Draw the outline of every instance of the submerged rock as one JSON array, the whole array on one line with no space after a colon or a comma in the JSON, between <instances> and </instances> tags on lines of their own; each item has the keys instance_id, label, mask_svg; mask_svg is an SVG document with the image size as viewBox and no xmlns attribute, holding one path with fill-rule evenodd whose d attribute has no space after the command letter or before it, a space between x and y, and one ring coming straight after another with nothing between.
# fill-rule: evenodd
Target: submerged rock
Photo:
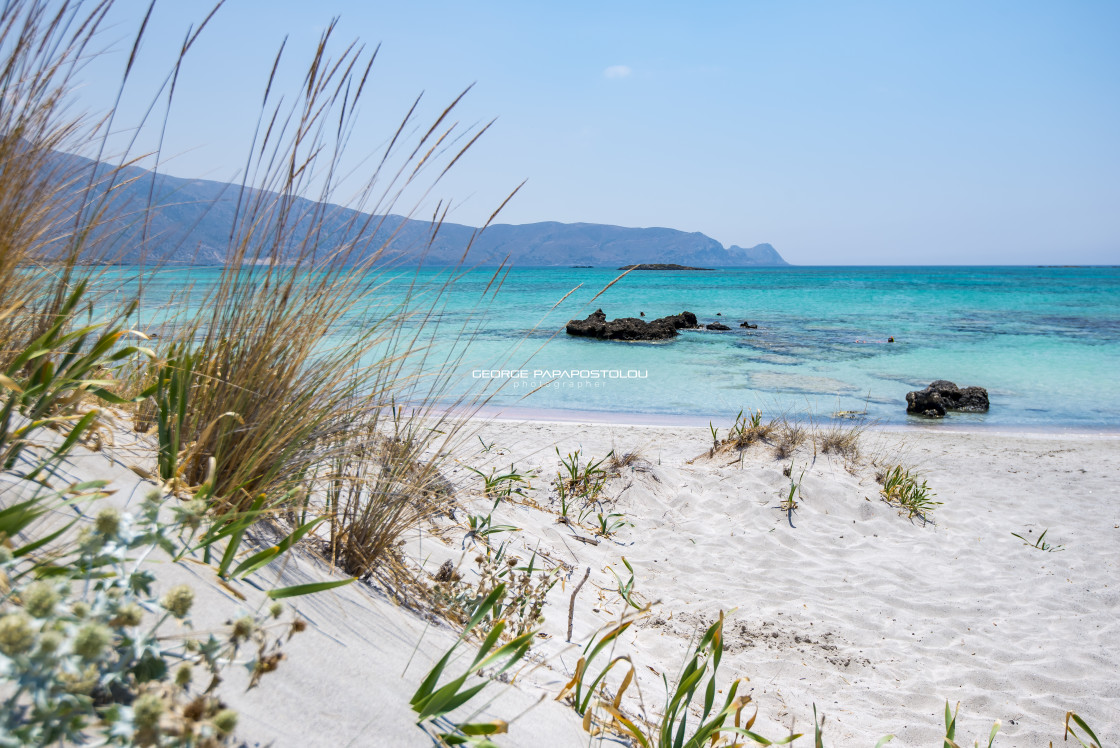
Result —
<instances>
[{"instance_id":1,"label":"submerged rock","mask_svg":"<svg viewBox=\"0 0 1120 748\"><path fill-rule=\"evenodd\" d=\"M718 322L706 324L706 329L710 330L721 331L726 331L731 329L728 326Z\"/></svg>"},{"instance_id":2,"label":"submerged rock","mask_svg":"<svg viewBox=\"0 0 1120 748\"><path fill-rule=\"evenodd\" d=\"M985 412L989 410L990 404L986 389L978 386L972 386L961 388L954 383L946 380L936 380L923 390L910 392L906 395L907 405L907 412L932 417L944 417L948 411Z\"/></svg>"},{"instance_id":3,"label":"submerged rock","mask_svg":"<svg viewBox=\"0 0 1120 748\"><path fill-rule=\"evenodd\" d=\"M676 336L679 329L695 329L698 325L696 315L686 311L679 314L657 319L647 322L638 318L621 318L608 321L603 310L599 309L583 320L570 320L565 328L568 335L616 340L660 340Z\"/></svg>"}]
</instances>

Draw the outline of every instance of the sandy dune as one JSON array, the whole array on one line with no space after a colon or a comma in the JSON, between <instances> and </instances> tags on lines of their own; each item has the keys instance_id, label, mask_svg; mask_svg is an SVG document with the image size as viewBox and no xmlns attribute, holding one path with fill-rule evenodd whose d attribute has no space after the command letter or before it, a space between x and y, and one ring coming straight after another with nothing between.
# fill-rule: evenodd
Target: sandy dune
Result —
<instances>
[{"instance_id":1,"label":"sandy dune","mask_svg":"<svg viewBox=\"0 0 1120 748\"><path fill-rule=\"evenodd\" d=\"M537 470L533 498L549 511L503 505L495 517L524 529L508 536L523 555L537 549L580 570L590 566L594 594L580 593L574 640L581 642L624 609L608 565L626 577L622 556L634 566L637 592L654 605L651 615L629 633L622 648L636 660L648 711L660 705L664 688L652 670L673 674L683 661L690 636L728 610L726 675L750 677L764 735L779 736L792 724L808 728L814 702L828 717L826 736L837 745L866 744L893 732L896 745L931 745L941 737L944 701L961 702L960 734L983 738L998 717L1003 744L1040 745L1058 737L1065 710L1074 709L1111 735L1120 724L1120 595L1116 575L1120 552L1119 440L1112 438L884 431L864 435L863 458L855 463L801 447L792 457L794 479L804 471L797 510L789 515L778 507L791 482L782 472L792 459L778 460L766 445L754 445L744 453L706 456L711 437L706 429L496 422L483 429L482 439L509 454L460 456L468 464ZM597 457L636 451L642 458L609 482L607 506L633 524L595 546L571 540L572 529L555 523L557 503L547 480L555 476L558 460L552 445ZM928 523L906 519L880 499L871 458L917 466L941 502ZM563 641L568 595L556 588L545 612L552 647ZM1062 551L1042 552L1011 536L1037 537L1042 531ZM557 653L547 659L562 681L574 658ZM460 470L454 479L472 487L471 476Z\"/></svg>"},{"instance_id":2,"label":"sandy dune","mask_svg":"<svg viewBox=\"0 0 1120 748\"><path fill-rule=\"evenodd\" d=\"M673 679L696 632L726 611L726 652L720 669L722 686L744 675L760 712L756 730L771 738L812 729L812 706L825 714L825 745L871 745L887 733L898 736L891 745L939 745L945 700L962 703L958 737L984 740L995 718L1004 722L996 746L1034 746L1060 741L1065 710L1080 712L1104 740L1120 731L1120 498L1114 484L1120 472L1120 439L1115 435L1023 435L918 431L867 433L857 462L817 452L808 444L783 461L765 444L708 458L709 431L698 427L486 421L444 472L456 489L455 512L407 540L404 550L431 574L449 559L470 582L481 546L466 535L466 515L490 511L477 475L466 468L509 468L532 475L526 493L500 505L493 519L521 529L489 537L494 546L504 540L523 562L534 552L565 570L543 608L546 622L529 659L509 683L495 683L455 717L511 720L510 732L496 741L503 746L594 745L571 708L553 700L573 671L580 646L626 610L610 568L627 578L623 557L635 568L635 600L652 603L651 611L623 635L614 653L632 657L641 687L628 690L622 705L632 714L655 718L665 698L661 674ZM426 671L456 639L451 626L396 606L376 587L351 586L293 602L311 626L288 643L282 668L246 694L236 674L222 688L227 699L243 712L239 733L252 743L286 746L425 746L432 740L415 725L407 701ZM582 527L557 523L557 449L596 458L635 452L640 456L608 481L601 509L630 523L608 538L595 537L593 512ZM940 502L928 523L908 520L879 497L875 460L919 467ZM170 585L187 575L200 590L199 624L215 626L261 598L260 590L242 586L250 600L241 604L215 584L203 566L161 571L160 583ZM114 463L94 453L72 459L73 474L112 478L119 503L132 503L147 490L126 466L140 457L118 447ZM259 585L319 580L331 571L299 554L268 570ZM576 599L572 644L565 643L570 590L589 567L591 577ZM802 487L795 512L778 507L792 480L782 472L791 462ZM1042 532L1061 551L1043 552L1011 536L1037 537Z\"/></svg>"}]
</instances>

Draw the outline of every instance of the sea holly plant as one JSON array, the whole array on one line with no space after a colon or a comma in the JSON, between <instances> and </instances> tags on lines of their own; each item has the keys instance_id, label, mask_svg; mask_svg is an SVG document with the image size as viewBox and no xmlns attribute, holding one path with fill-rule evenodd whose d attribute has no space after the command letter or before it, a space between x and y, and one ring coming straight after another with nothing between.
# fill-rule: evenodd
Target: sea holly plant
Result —
<instances>
[{"instance_id":1,"label":"sea holly plant","mask_svg":"<svg viewBox=\"0 0 1120 748\"><path fill-rule=\"evenodd\" d=\"M536 554L532 555L527 565L519 566L519 560L507 553L507 546L503 544L495 550L489 546L475 558L479 573L478 581L473 585L456 574L451 574L446 580L433 588L434 597L456 617L473 620L479 608L489 606L482 620L483 629L499 619L506 620L506 629L514 635L520 635L540 625L543 621L542 612L547 594L558 581L562 568L558 566L551 569L538 568ZM492 593L499 588L503 591L498 598L491 600Z\"/></svg>"},{"instance_id":2,"label":"sea holly plant","mask_svg":"<svg viewBox=\"0 0 1120 748\"><path fill-rule=\"evenodd\" d=\"M178 526L160 519L160 494L152 492L134 517L104 503L103 484L89 483L74 491L38 494L16 510L0 512L0 675L5 699L0 722L0 746L40 746L94 742L103 745L213 746L229 744L238 717L214 692L224 670L235 663L248 668L250 688L282 660L281 641L305 626L299 619L280 624L283 607L279 602L237 616L220 629L195 633L189 623L196 592L186 584L174 585L158 594L147 560L157 551L175 555L179 548ZM98 508L91 524L82 528L75 539L52 546L58 532L19 546L12 539L32 525L42 510L79 502ZM165 637L165 628L175 621L177 636Z\"/></svg>"}]
</instances>

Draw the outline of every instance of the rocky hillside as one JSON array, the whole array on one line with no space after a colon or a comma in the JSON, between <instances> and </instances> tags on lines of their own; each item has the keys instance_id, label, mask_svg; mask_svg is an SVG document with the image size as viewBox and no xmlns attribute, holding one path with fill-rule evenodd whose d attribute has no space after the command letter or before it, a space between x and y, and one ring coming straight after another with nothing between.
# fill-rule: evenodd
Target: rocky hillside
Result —
<instances>
[{"instance_id":1,"label":"rocky hillside","mask_svg":"<svg viewBox=\"0 0 1120 748\"><path fill-rule=\"evenodd\" d=\"M667 228L630 228L601 224L544 222L520 225L494 224L471 241L479 229L461 224L443 223L432 240L432 223L398 216L365 214L335 205L293 197L285 203L286 221L305 229L285 234L306 235L310 226L321 225L317 240L318 249L327 253L346 242L356 242L360 258L387 246L392 256L433 265L467 264L497 264L507 258L516 266L560 266L583 265L614 268L632 263L674 263L712 267L772 266L788 264L769 243L750 247L726 246L700 232L689 233ZM177 264L223 264L238 236L239 213L255 201L274 206L281 202L276 194L244 189L240 185L157 175L134 166L123 170L114 189L110 215L126 216L110 223L105 230L114 232L112 260L127 264L156 260ZM58 154L58 172L68 174L66 182L74 192L85 189L92 169L100 176L108 172L107 166L71 155ZM160 208L150 213L147 227L130 222L128 216L142 216L149 199ZM300 247L283 246L282 256L295 257Z\"/></svg>"}]
</instances>

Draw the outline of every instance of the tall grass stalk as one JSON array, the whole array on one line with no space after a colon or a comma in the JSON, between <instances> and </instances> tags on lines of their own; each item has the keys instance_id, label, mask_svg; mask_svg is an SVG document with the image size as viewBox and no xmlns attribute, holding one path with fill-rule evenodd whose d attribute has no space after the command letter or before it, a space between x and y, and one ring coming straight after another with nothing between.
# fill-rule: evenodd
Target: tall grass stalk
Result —
<instances>
[{"instance_id":1,"label":"tall grass stalk","mask_svg":"<svg viewBox=\"0 0 1120 748\"><path fill-rule=\"evenodd\" d=\"M128 404L116 391L114 372L122 359L139 354L139 348L123 345L129 317L137 307L135 298L99 307L98 268L111 258L115 239L131 218L125 217L110 231L108 213L122 184L120 168L105 163L92 170L66 152L98 149L102 153L113 109L99 119L72 115L70 94L85 63L97 52L96 43L113 0L92 3L13 0L0 7L0 180L0 451L5 469L12 469L37 429L51 428L66 435L60 449L50 450L47 462L32 463L25 476L35 478L81 439L96 444L106 435L103 406ZM126 86L132 67L131 59L120 80L121 90ZM132 41L134 52L143 36L143 23Z\"/></svg>"},{"instance_id":2,"label":"tall grass stalk","mask_svg":"<svg viewBox=\"0 0 1120 748\"><path fill-rule=\"evenodd\" d=\"M430 171L449 168L481 133L463 130L451 119L457 98L413 144L403 134L416 125L411 110L347 213L339 213L327 202L338 188L345 149L375 55L352 43L335 58L330 55L335 27L325 30L310 60L298 100L290 106L275 94L273 76L267 81L260 126L244 171L256 178L241 185L222 276L200 302L203 311L163 344L163 359L170 368L189 365L192 380L165 421L174 425L167 456L185 487L202 484L210 458L215 458L214 493L218 511L247 506L259 495L284 496L292 485L315 482L327 491L327 510L332 518L332 554L349 569L366 569L392 537L424 515L423 500L436 467L424 465L435 442L455 436L458 427L434 411L435 401L448 393L450 367L470 336L462 330L446 360L429 360L438 327L434 320L446 286L428 289L386 274L394 268L383 221L403 192ZM432 239L443 216L436 214Z\"/></svg>"},{"instance_id":3,"label":"tall grass stalk","mask_svg":"<svg viewBox=\"0 0 1120 748\"><path fill-rule=\"evenodd\" d=\"M15 358L57 322L80 279L95 272L78 262L97 255L92 236L110 190L101 190L102 201L86 202L89 193L80 189L83 178L94 178L60 155L59 150L76 149L98 138L104 122L72 116L68 111L69 93L112 3L51 3L44 0L13 0L0 7L0 91L4 92L0 104L0 369L7 369ZM100 178L113 178L111 169Z\"/></svg>"},{"instance_id":4,"label":"tall grass stalk","mask_svg":"<svg viewBox=\"0 0 1120 748\"><path fill-rule=\"evenodd\" d=\"M116 297L98 298L92 262L105 257L115 238L144 241L155 206L130 203L124 216L117 196L123 173L101 161L114 110L93 122L67 117L68 95L114 1L83 3L13 0L0 9L1 84L5 93L0 110L0 394L5 423L4 460L10 464L26 441L26 424L90 431L80 399L134 406L137 430L151 430L158 443L158 478L170 488L194 493L204 485L215 517L248 511L265 497L261 517L284 513L301 528L312 511L326 516L332 561L360 573L369 572L399 535L427 515L444 485L438 464L460 432L460 423L444 413L476 401L450 396L450 373L470 342L471 329L442 330L438 320L444 290L459 277L451 270L440 287L423 287L392 261L390 211L410 215L489 125L462 128L454 117L461 95L426 124L419 123L417 101L372 163L377 165L343 211L331 204L345 176L344 157L376 55L355 42L338 46L333 22L324 32L306 63L306 74L296 98L281 96L276 83L283 45L264 87L260 119L236 194L236 213L219 282L199 298L182 297L167 313L176 321L146 353L119 345L135 306ZM191 31L165 83L168 109L184 56L199 33ZM122 91L137 62L145 16L120 81ZM434 240L449 208L442 202L433 210L429 241ZM492 299L505 275L499 267L482 297ZM93 167L62 152L92 152L100 160ZM43 402L43 382L58 392Z\"/></svg>"}]
</instances>

